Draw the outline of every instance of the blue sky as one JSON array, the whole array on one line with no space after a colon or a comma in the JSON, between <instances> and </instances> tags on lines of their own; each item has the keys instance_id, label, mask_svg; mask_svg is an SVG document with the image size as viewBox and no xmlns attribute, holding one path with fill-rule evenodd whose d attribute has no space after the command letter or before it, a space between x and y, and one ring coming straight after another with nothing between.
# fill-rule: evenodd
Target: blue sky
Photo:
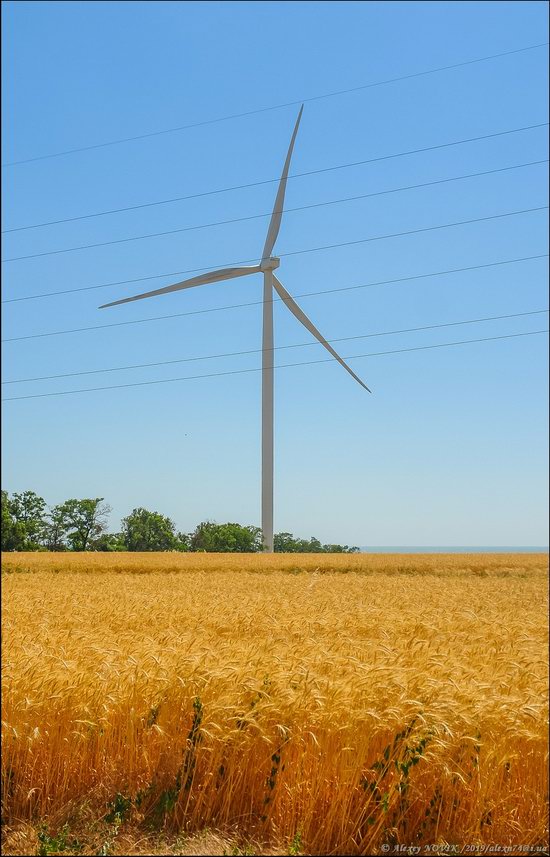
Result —
<instances>
[{"instance_id":1,"label":"blue sky","mask_svg":"<svg viewBox=\"0 0 550 857\"><path fill-rule=\"evenodd\" d=\"M71 2L3 3L3 164L267 107L546 42L547 3ZM350 364L374 392L370 397L335 362L281 369L276 373L275 530L360 545L547 545L547 333L469 345L355 359ZM3 486L11 492L32 488L53 504L69 497L102 496L112 505L111 529L138 504L168 514L184 532L205 519L260 524L260 374L253 372L165 384L3 403ZM290 106L250 116L4 168L4 229L276 178L280 172L298 107ZM290 172L299 173L547 122L547 46L501 58L306 103ZM543 309L547 306L547 258L303 298L300 303L328 340ZM548 253L546 210L283 258L279 278L294 296ZM469 179L295 212L285 215L275 252L285 253L547 205L547 162ZM261 307L257 305L136 324L4 343L4 381L261 348ZM268 217L139 241L3 263L4 300L258 258L263 247ZM548 128L543 127L471 143L289 180L285 205L291 208L548 159ZM134 283L4 304L3 339L260 301L261 277L249 277L101 311L97 305L144 290ZM3 235L4 259L265 213L272 209L275 184L256 187ZM4 397L258 368L259 353L150 368L3 386ZM543 314L434 330L360 339L334 344L344 357L432 344L547 329L549 316ZM314 342L283 306L275 305L276 346ZM275 362L294 363L325 358L321 345L279 351ZM148 281L150 289L175 281L166 277Z\"/></svg>"}]
</instances>

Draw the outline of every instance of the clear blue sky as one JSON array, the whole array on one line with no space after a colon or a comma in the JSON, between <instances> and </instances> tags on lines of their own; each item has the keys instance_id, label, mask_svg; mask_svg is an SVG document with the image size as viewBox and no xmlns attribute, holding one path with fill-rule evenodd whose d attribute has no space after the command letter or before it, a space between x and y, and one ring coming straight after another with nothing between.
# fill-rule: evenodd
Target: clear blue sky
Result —
<instances>
[{"instance_id":1,"label":"clear blue sky","mask_svg":"<svg viewBox=\"0 0 550 857\"><path fill-rule=\"evenodd\" d=\"M328 93L548 41L548 4L541 2L440 3L286 2L4 2L3 7L4 162L32 158ZM547 334L471 345L358 359L350 364L374 391L368 396L335 362L284 369L276 373L276 449L275 530L360 545L547 545ZM184 532L205 519L260 524L260 374L252 373L3 404L3 487L11 492L32 488L53 504L69 497L103 496L112 506L111 529L138 504L168 514ZM291 106L192 129L4 168L4 229L275 178L280 172L298 107ZM304 172L547 121L547 48L542 48L305 104L291 172ZM301 304L328 340L547 308L547 259L302 298ZM485 222L283 258L279 277L293 295L548 253L546 210ZM276 248L278 254L547 205L547 163L470 179L286 214ZM261 348L261 308L256 306L4 344L4 381ZM3 263L4 300L260 257L268 220L264 218L111 246ZM286 206L295 207L548 159L547 126L524 132L288 181ZM97 305L144 290L139 282L3 305L4 338L145 318L261 300L261 277L250 277L101 311ZM275 185L264 186L3 235L3 259L264 213L272 209ZM2 386L5 397L253 368L261 365L258 353L136 370ZM343 357L437 343L547 329L547 314L357 340L336 344ZM275 305L276 346L298 345L311 338L283 307ZM321 345L279 351L277 363L292 363L325 358ZM170 284L174 277L147 281L150 289Z\"/></svg>"}]
</instances>

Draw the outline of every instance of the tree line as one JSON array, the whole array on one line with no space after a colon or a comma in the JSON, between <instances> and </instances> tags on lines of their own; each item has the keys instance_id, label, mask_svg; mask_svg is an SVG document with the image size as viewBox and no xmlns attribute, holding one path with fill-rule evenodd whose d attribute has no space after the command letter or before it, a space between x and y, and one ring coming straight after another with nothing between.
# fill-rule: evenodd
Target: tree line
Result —
<instances>
[{"instance_id":1,"label":"tree line","mask_svg":"<svg viewBox=\"0 0 550 857\"><path fill-rule=\"evenodd\" d=\"M2 489L1 496L1 551L142 551L219 552L263 552L261 528L231 523L200 522L192 533L187 534L177 531L174 522L168 517L141 507L135 508L121 523L121 531L116 533L107 532L108 520L111 508L102 498L70 499L53 506L48 506L45 500L32 491L10 494ZM274 548L276 552L297 553L356 553L360 548L344 545L323 545L317 538L303 539L296 538L290 533L279 533L274 535Z\"/></svg>"}]
</instances>

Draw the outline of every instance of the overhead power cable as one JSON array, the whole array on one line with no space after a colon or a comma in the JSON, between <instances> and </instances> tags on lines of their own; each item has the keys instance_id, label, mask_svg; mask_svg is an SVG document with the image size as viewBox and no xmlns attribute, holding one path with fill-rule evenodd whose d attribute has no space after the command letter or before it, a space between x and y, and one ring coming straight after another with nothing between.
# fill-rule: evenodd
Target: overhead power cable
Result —
<instances>
[{"instance_id":1,"label":"overhead power cable","mask_svg":"<svg viewBox=\"0 0 550 857\"><path fill-rule=\"evenodd\" d=\"M501 265L525 261L536 259L547 258L548 254L541 254L525 257L521 257L510 260L501 260L495 262L432 273L419 275L394 280L380 281L375 283L339 288L324 291L305 293L296 297L301 297L322 294L328 294L337 291L343 291L371 286L397 282L401 282L407 280L433 276L460 271L474 270L480 268L491 267L495 265ZM243 303L194 311L187 313L163 316L157 318L165 318L178 317L182 315L207 313L221 310L254 306L263 303L263 300ZM35 298L50 296L51 295L36 295L2 300L1 303L11 303L28 300ZM275 302L279 302L280 298L274 298ZM62 292L53 294L64 294Z\"/></svg>"},{"instance_id":2,"label":"overhead power cable","mask_svg":"<svg viewBox=\"0 0 550 857\"><path fill-rule=\"evenodd\" d=\"M204 224L184 227L125 238L54 250L3 259L4 263L24 260L126 243L136 241L178 234L189 231L193 231L263 218L271 217L272 211L263 213ZM416 189L434 186L466 179L484 176L547 163L548 159L534 161L468 174L375 192L285 209L285 214L323 207Z\"/></svg>"},{"instance_id":3,"label":"overhead power cable","mask_svg":"<svg viewBox=\"0 0 550 857\"><path fill-rule=\"evenodd\" d=\"M546 205L488 216L443 224L379 236L373 236L367 238L293 251L279 253L278 258L288 257L377 241L417 234L481 222L489 221L548 209L549 205ZM119 281L57 292L45 293L7 300L1 302L14 302L18 300L48 297L56 295L94 290L124 284L148 281L165 277L173 277L204 271L257 263L258 256L250 259L213 264L193 269L186 269L179 271Z\"/></svg>"},{"instance_id":4,"label":"overhead power cable","mask_svg":"<svg viewBox=\"0 0 550 857\"><path fill-rule=\"evenodd\" d=\"M297 105L339 96L372 88L454 69L536 49L547 46L549 42L544 42L452 64L438 67L343 89L256 109L160 130L81 147L76 147L57 152L12 161L1 165L5 167L9 167L107 147L200 127Z\"/></svg>"},{"instance_id":5,"label":"overhead power cable","mask_svg":"<svg viewBox=\"0 0 550 857\"><path fill-rule=\"evenodd\" d=\"M274 178L176 197L91 213L77 216L21 226L3 230L3 234L55 225L157 206L240 190L280 182L280 175ZM431 151L526 131L548 126L548 121L478 136L381 156L303 172L290 174L287 180L350 168Z\"/></svg>"},{"instance_id":6,"label":"overhead power cable","mask_svg":"<svg viewBox=\"0 0 550 857\"><path fill-rule=\"evenodd\" d=\"M236 370L176 378L155 380L92 388L27 395L5 398L1 401L13 401L94 392L106 390L145 386L206 378L243 374L262 371L261 367L256 368ZM342 358L347 361L364 358L419 351L476 343L509 339L548 333L548 329L467 340L413 347L388 351L349 356ZM282 364L274 367L275 369L288 368L325 363L334 363L332 357L318 360L287 364Z\"/></svg>"},{"instance_id":7,"label":"overhead power cable","mask_svg":"<svg viewBox=\"0 0 550 857\"><path fill-rule=\"evenodd\" d=\"M197 310L188 311L141 319L109 323L101 325L30 335L9 340L3 340L4 342L53 336L145 323L201 314L262 305L263 300L255 301ZM539 259L548 258L549 253L507 260L500 260L495 262L440 271L394 279L332 289L299 294L297 298L328 294L365 288L411 281L438 276L510 264ZM278 298L274 298L273 303L282 301Z\"/></svg>"},{"instance_id":8,"label":"overhead power cable","mask_svg":"<svg viewBox=\"0 0 550 857\"><path fill-rule=\"evenodd\" d=\"M262 353L262 348L242 351L213 354L147 363L113 367L29 378L15 379L2 381L2 385L33 382L113 372L156 367L181 363L248 355ZM421 326L412 328L372 333L326 340L330 343L334 343L415 332L490 321L508 319L547 313L548 309L472 319ZM314 341L274 347L274 351L305 347L316 346L321 343Z\"/></svg>"}]
</instances>

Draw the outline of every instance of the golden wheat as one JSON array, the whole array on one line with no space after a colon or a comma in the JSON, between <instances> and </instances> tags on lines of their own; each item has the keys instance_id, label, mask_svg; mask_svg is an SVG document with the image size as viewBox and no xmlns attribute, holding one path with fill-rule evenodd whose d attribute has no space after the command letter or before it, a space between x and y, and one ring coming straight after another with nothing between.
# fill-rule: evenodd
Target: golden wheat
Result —
<instances>
[{"instance_id":1,"label":"golden wheat","mask_svg":"<svg viewBox=\"0 0 550 857\"><path fill-rule=\"evenodd\" d=\"M256 840L291 843L309 854L378 854L383 845L544 845L546 841L547 779L546 555L415 555L8 554L3 556L3 712L2 807L4 822L48 820L57 828L83 808L96 817L187 832L235 829Z\"/></svg>"}]
</instances>

